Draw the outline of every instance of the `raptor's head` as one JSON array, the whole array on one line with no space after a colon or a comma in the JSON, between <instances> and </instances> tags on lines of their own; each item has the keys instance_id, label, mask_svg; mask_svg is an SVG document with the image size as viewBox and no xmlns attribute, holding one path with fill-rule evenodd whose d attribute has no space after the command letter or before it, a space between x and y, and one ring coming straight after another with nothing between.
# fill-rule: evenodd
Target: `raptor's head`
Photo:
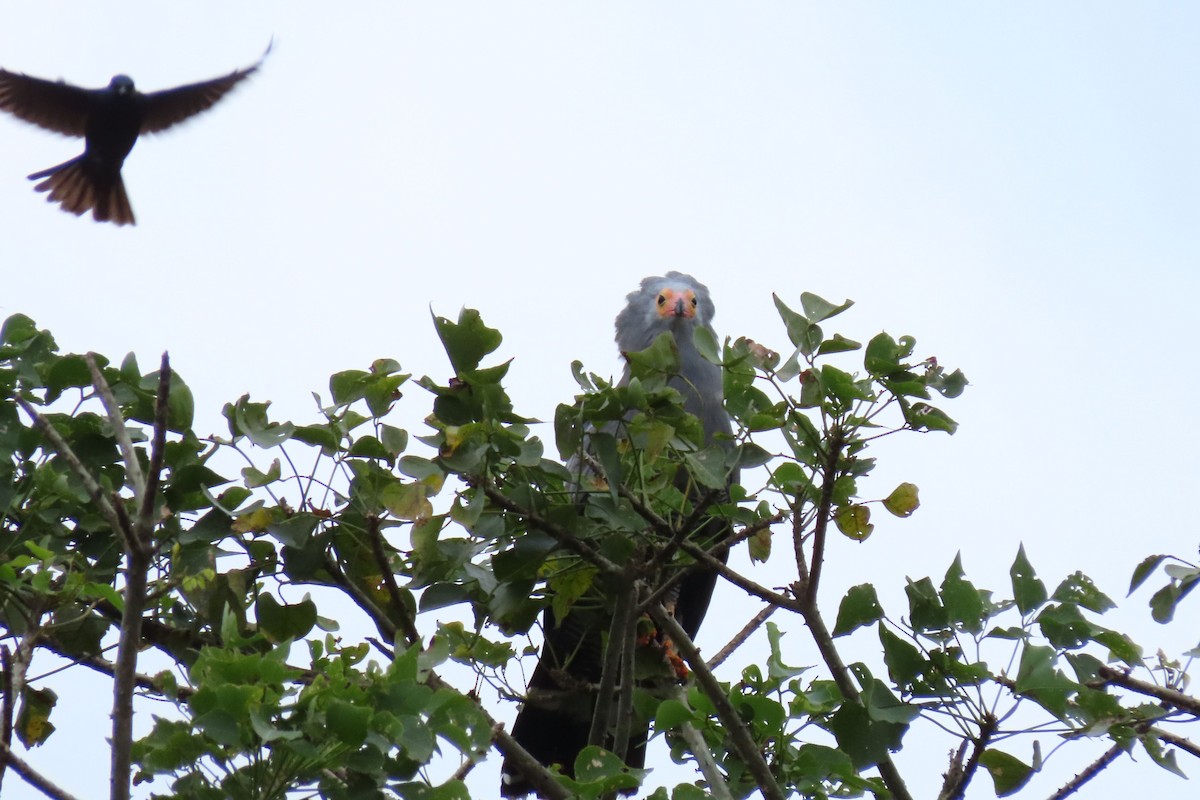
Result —
<instances>
[{"instance_id":1,"label":"raptor's head","mask_svg":"<svg viewBox=\"0 0 1200 800\"><path fill-rule=\"evenodd\" d=\"M646 349L662 332L671 331L679 339L684 335L688 342L695 327L710 327L716 309L706 287L691 276L673 270L664 276L656 276L643 279L638 290L628 294L626 306L616 318L616 342L622 352L634 352Z\"/></svg>"}]
</instances>

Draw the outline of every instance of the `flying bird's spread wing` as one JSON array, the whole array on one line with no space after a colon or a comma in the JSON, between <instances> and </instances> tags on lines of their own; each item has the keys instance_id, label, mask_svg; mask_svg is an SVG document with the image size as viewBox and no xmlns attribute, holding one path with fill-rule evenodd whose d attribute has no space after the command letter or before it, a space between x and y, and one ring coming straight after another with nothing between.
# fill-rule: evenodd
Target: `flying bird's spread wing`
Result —
<instances>
[{"instance_id":1,"label":"flying bird's spread wing","mask_svg":"<svg viewBox=\"0 0 1200 800\"><path fill-rule=\"evenodd\" d=\"M50 81L23 74L0 70L0 110L5 111L25 121L64 135L84 137L92 99L92 92L60 81Z\"/></svg>"},{"instance_id":2,"label":"flying bird's spread wing","mask_svg":"<svg viewBox=\"0 0 1200 800\"><path fill-rule=\"evenodd\" d=\"M144 113L140 133L157 133L211 108L242 81L257 71L262 64L261 60L249 68L235 71L223 77L145 94Z\"/></svg>"},{"instance_id":3,"label":"flying bird's spread wing","mask_svg":"<svg viewBox=\"0 0 1200 800\"><path fill-rule=\"evenodd\" d=\"M543 765L561 764L568 775L572 775L577 756L604 727L602 711L616 701L600 696L608 663L612 664L618 620L621 603L594 602L574 605L562 620L546 612L543 628L545 636L538 665L528 683L525 702L511 730L515 740ZM687 275L672 271L665 276L647 278L627 298L627 305L616 318L616 340L623 355L643 351L665 332L673 337L678 355L678 371L666 383L682 394L684 409L701 421L705 445L727 443L732 425L724 408L722 369L704 358L696 349L693 337L698 328L711 329L714 307L706 287ZM708 609L717 578L715 571L692 567L661 600L690 638L695 636ZM611 740L624 746L616 752L630 768L644 766L649 722L631 721L626 739L615 735ZM507 758L503 767L502 796L513 797L527 795L536 789ZM687 536L709 544L726 541L729 531L728 521L713 515ZM662 681L635 665L631 677L622 666L617 683L626 688L633 682L644 690ZM675 474L675 487L696 501L700 495L685 468ZM667 660L674 648L655 634L662 648L658 661ZM620 385L629 385L633 371L628 363ZM661 584L669 573L647 577ZM639 630L636 637L641 648L644 631ZM678 680L678 670L665 679ZM619 426L615 425L604 433L616 433ZM724 561L724 548L716 556Z\"/></svg>"}]
</instances>

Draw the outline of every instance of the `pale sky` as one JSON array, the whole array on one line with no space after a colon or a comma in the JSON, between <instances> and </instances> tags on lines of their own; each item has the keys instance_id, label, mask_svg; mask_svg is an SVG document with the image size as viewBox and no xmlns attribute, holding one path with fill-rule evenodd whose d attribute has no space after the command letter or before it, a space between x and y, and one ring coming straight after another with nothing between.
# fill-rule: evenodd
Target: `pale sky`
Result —
<instances>
[{"instance_id":1,"label":"pale sky","mask_svg":"<svg viewBox=\"0 0 1200 800\"><path fill-rule=\"evenodd\" d=\"M139 225L120 229L67 215L44 201L23 176L81 153L82 144L0 116L1 318L20 311L54 332L63 351L136 352L145 367L165 349L196 395L198 431L223 431L220 406L248 391L286 417L307 418L330 373L391 356L416 375L449 373L429 317L473 306L506 337L498 357L515 359L508 383L519 413L546 419L574 394L572 359L603 375L620 372L611 321L641 277L679 268L711 287L720 336L748 336L781 350L786 342L770 293L797 306L802 290L858 304L831 327L863 342L878 330L917 336L919 352L966 371L972 386L945 409L962 424L958 434L883 443L876 477L861 486L864 497L883 497L902 479L919 484L923 506L910 521L883 521L866 545L835 541L825 577L830 615L846 586L874 581L888 611L901 615L904 576L941 578L957 550L976 585L1007 592L1009 565L1021 541L1048 585L1080 569L1120 602L1135 562L1152 552L1195 553L1198 537L1192 506L1200 428L1189 408L1197 390L1193 303L1200 281L1196 232L1200 219L1200 7L1171 3L442 3L41 3L10 7L0 32L0 67L97 88L122 71L148 91L224 74L254 62L273 36L275 47L260 73L204 117L136 145L123 172ZM107 684L63 686L60 712L96 692L94 714L59 731L29 759L82 798L107 789ZM1173 655L1197 644L1185 603L1177 631L1150 622L1145 589L1103 623ZM1169 795L1189 788L1142 757L1122 760L1082 796ZM915 742L898 759L919 796L935 794L949 744L920 751ZM1066 747L1028 796L1046 796L1091 759ZM753 610L707 621L699 643L713 653ZM430 398L412 386L394 422L420 434ZM789 661L814 664L816 653L795 621ZM782 558L752 575L766 584L788 580ZM497 757L471 775L485 788L497 778ZM721 586L715 608L737 608L738 591ZM9 774L4 797L36 796ZM990 781L980 774L968 796L992 797Z\"/></svg>"}]
</instances>

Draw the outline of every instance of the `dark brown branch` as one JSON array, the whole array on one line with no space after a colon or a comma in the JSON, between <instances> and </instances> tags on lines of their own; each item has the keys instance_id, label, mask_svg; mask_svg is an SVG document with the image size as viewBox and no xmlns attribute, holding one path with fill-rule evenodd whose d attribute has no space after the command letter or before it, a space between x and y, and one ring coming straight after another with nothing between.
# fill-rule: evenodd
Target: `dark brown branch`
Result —
<instances>
[{"instance_id":1,"label":"dark brown branch","mask_svg":"<svg viewBox=\"0 0 1200 800\"><path fill-rule=\"evenodd\" d=\"M420 641L421 637L414 620L403 600L403 596L395 579L393 571L383 546L384 542L377 518L373 516L368 519L368 537L373 555L380 570L384 586L389 598L389 603L399 620L399 628L403 633L408 644L411 645Z\"/></svg>"},{"instance_id":2,"label":"dark brown branch","mask_svg":"<svg viewBox=\"0 0 1200 800\"><path fill-rule=\"evenodd\" d=\"M814 600L806 594L800 610L823 659L846 702L862 705L860 693L849 671L837 650L822 616ZM913 800L903 779L889 755L885 754L876 766L883 781L896 800Z\"/></svg>"},{"instance_id":3,"label":"dark brown branch","mask_svg":"<svg viewBox=\"0 0 1200 800\"><path fill-rule=\"evenodd\" d=\"M735 651L777 610L779 606L769 605L763 608L712 658L708 660L707 665L710 670L714 670L721 664Z\"/></svg>"},{"instance_id":4,"label":"dark brown branch","mask_svg":"<svg viewBox=\"0 0 1200 800\"><path fill-rule=\"evenodd\" d=\"M981 756L986 749L998 727L998 722L993 715L985 713L980 721L980 729L978 735L970 740L972 745L970 757L963 766L961 760L963 752L961 748L939 796L939 800L961 800L979 766Z\"/></svg>"},{"instance_id":5,"label":"dark brown branch","mask_svg":"<svg viewBox=\"0 0 1200 800\"><path fill-rule=\"evenodd\" d=\"M801 604L796 598L776 592L746 578L710 554L702 548L688 541L683 541L680 545L681 549L690 555L703 565L713 570L730 582L752 595L768 603L797 612L801 612Z\"/></svg>"},{"instance_id":6,"label":"dark brown branch","mask_svg":"<svg viewBox=\"0 0 1200 800\"><path fill-rule=\"evenodd\" d=\"M110 677L114 677L116 667L115 663L98 656L81 656L77 654L68 652L60 647L53 638L48 636L39 641L39 646L76 665L83 666ZM180 702L186 702L196 691L188 686L177 686L173 695L167 695L156 682L153 676L142 673L135 673L135 683L140 689L155 693L165 698Z\"/></svg>"},{"instance_id":7,"label":"dark brown branch","mask_svg":"<svg viewBox=\"0 0 1200 800\"><path fill-rule=\"evenodd\" d=\"M1173 733L1157 728L1152 727L1148 731L1162 741L1184 750L1195 757L1200 758L1200 746L1188 739Z\"/></svg>"},{"instance_id":8,"label":"dark brown branch","mask_svg":"<svg viewBox=\"0 0 1200 800\"><path fill-rule=\"evenodd\" d=\"M164 352L161 365L159 392L157 397L150 474L145 483L135 488L135 495L141 498L136 524L129 525L128 519L123 520L122 532L126 548L126 571L120 634L114 673L111 756L110 800L129 800L132 779L133 703L137 685L137 661L142 643L141 628L147 601L149 568L154 554L152 541L154 498L164 457L170 377L169 359ZM102 375L89 354L94 384L109 414L110 423L128 461L127 466L131 479L140 479L141 473L118 405Z\"/></svg>"},{"instance_id":9,"label":"dark brown branch","mask_svg":"<svg viewBox=\"0 0 1200 800\"><path fill-rule=\"evenodd\" d=\"M12 666L12 657L8 646L0 646L0 667L3 671L0 681L0 691L2 691L2 708L0 714L0 743L6 750L11 747L11 741L14 719L15 699L13 693ZM0 759L0 786L1 788L8 761Z\"/></svg>"},{"instance_id":10,"label":"dark brown branch","mask_svg":"<svg viewBox=\"0 0 1200 800\"><path fill-rule=\"evenodd\" d=\"M816 598L824 560L824 552L835 486L838 475L838 466L845 443L845 433L839 428L835 428L829 439L828 451L824 465L824 477L814 527L810 572L805 588L806 601L815 607Z\"/></svg>"},{"instance_id":11,"label":"dark brown branch","mask_svg":"<svg viewBox=\"0 0 1200 800\"><path fill-rule=\"evenodd\" d=\"M526 520L530 526L551 536L561 545L595 566L602 572L611 575L621 575L622 568L571 533L550 522L533 510L525 508L515 503L495 488L480 480L479 484L491 502L503 510L516 515Z\"/></svg>"},{"instance_id":12,"label":"dark brown branch","mask_svg":"<svg viewBox=\"0 0 1200 800\"><path fill-rule=\"evenodd\" d=\"M1131 677L1123 671L1102 665L1097 672L1102 680L1089 682L1090 688L1101 688L1106 684L1116 685L1144 695L1156 698L1164 703L1200 717L1200 700L1176 690L1160 686Z\"/></svg>"},{"instance_id":13,"label":"dark brown branch","mask_svg":"<svg viewBox=\"0 0 1200 800\"><path fill-rule=\"evenodd\" d=\"M714 675L707 667L702 656L675 618L660 605L649 610L660 630L664 632L693 671L700 686L714 706L732 745L746 765L766 800L783 800L784 795L743 721L734 708Z\"/></svg>"},{"instance_id":14,"label":"dark brown branch","mask_svg":"<svg viewBox=\"0 0 1200 800\"><path fill-rule=\"evenodd\" d=\"M1048 800L1061 800L1073 794L1115 760L1125 750L1118 744L1113 746L1103 754L1094 762L1077 775L1070 781L1050 796Z\"/></svg>"},{"instance_id":15,"label":"dark brown branch","mask_svg":"<svg viewBox=\"0 0 1200 800\"><path fill-rule=\"evenodd\" d=\"M14 753L7 744L0 743L0 756L17 774L47 797L57 800L77 800L74 795L67 792L55 784Z\"/></svg>"}]
</instances>

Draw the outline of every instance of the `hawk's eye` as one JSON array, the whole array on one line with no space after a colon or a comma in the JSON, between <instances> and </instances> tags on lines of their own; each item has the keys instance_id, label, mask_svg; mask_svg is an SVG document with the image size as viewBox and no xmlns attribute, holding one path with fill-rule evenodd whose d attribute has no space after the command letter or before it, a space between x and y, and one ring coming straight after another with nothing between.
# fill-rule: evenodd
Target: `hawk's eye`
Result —
<instances>
[{"instance_id":1,"label":"hawk's eye","mask_svg":"<svg viewBox=\"0 0 1200 800\"><path fill-rule=\"evenodd\" d=\"M665 305L667 301L665 294L659 294L657 298L657 305L661 306Z\"/></svg>"},{"instance_id":2,"label":"hawk's eye","mask_svg":"<svg viewBox=\"0 0 1200 800\"><path fill-rule=\"evenodd\" d=\"M691 305L695 308L698 304L698 300L694 295L691 299Z\"/></svg>"}]
</instances>

